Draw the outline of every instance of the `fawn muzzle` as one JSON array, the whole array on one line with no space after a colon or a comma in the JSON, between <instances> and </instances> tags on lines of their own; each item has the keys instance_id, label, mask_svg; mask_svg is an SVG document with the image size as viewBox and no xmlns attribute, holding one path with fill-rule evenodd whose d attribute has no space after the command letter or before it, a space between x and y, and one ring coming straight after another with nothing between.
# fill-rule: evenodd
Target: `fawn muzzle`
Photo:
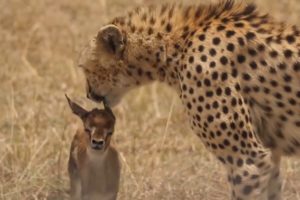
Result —
<instances>
[{"instance_id":1,"label":"fawn muzzle","mask_svg":"<svg viewBox=\"0 0 300 200\"><path fill-rule=\"evenodd\" d=\"M104 149L105 145L105 141L102 139L98 140L96 139L92 139L91 142L91 147L96 150L100 150Z\"/></svg>"}]
</instances>

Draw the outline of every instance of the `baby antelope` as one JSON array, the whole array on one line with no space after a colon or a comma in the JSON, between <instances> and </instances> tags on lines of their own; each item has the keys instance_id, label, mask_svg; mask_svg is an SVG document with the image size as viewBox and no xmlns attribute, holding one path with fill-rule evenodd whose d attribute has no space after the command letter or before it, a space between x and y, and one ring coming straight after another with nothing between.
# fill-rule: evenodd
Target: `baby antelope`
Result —
<instances>
[{"instance_id":1,"label":"baby antelope","mask_svg":"<svg viewBox=\"0 0 300 200\"><path fill-rule=\"evenodd\" d=\"M73 113L80 117L83 123L83 128L79 129L73 139L71 146L68 167L71 188L70 193L72 200L116 200L119 187L120 173L121 167L117 150L110 144L110 141L114 130L115 120L114 114L109 107L105 106L105 109L98 109L96 108L90 111L87 111L77 104L73 102L66 96L70 107Z\"/></svg>"}]
</instances>

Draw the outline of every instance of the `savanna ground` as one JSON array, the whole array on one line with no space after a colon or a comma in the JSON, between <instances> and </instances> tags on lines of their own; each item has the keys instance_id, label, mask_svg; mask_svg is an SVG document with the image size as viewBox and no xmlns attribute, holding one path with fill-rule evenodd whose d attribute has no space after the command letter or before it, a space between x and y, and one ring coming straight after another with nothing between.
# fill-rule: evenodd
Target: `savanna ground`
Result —
<instances>
[{"instance_id":1,"label":"savanna ground","mask_svg":"<svg viewBox=\"0 0 300 200\"><path fill-rule=\"evenodd\" d=\"M71 139L80 121L70 112L63 94L67 93L77 101L90 108L96 105L85 99L85 82L82 74L76 63L79 51L91 36L108 20L135 6L163 2L158 0L83 0L0 0L0 51L0 196L0 200L24 200L39 199L63 200L68 198L67 160ZM115 110L117 117L117 126L114 138L115 143L121 154L123 167L119 200L163 200L167 199L178 200L226 200L228 196L225 172L220 164L204 149L199 140L191 131L185 121L185 115L178 99L174 93L162 85L154 84L131 92ZM262 10L270 13L280 20L285 20L300 25L300 0L256 0ZM282 168L285 177L284 186L284 195L287 200L300 199L300 159L284 159Z\"/></svg>"}]
</instances>

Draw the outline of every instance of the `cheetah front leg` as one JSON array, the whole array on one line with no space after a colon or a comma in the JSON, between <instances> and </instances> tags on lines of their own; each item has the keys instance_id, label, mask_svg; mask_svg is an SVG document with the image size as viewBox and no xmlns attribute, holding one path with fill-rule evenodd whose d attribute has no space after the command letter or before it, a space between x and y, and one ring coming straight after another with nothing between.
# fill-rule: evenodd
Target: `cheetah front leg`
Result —
<instances>
[{"instance_id":1,"label":"cheetah front leg","mask_svg":"<svg viewBox=\"0 0 300 200\"><path fill-rule=\"evenodd\" d=\"M269 194L269 188L273 188L269 184L274 170L275 170L274 166L270 160L270 154L267 152L262 152L258 154L259 159L246 158L248 157L241 158L241 157L237 159L237 163L241 163L244 162L243 166L237 167L239 166L229 166L231 167L226 166L228 169L228 179L232 189L232 200L248 200L252 199L259 200L271 200Z\"/></svg>"},{"instance_id":2,"label":"cheetah front leg","mask_svg":"<svg viewBox=\"0 0 300 200\"><path fill-rule=\"evenodd\" d=\"M195 110L189 109L188 113L190 114L193 129L203 142L208 149L222 162L228 171L228 179L232 189L232 200L268 200L269 186L271 179L272 173L276 171L276 166L272 160L272 155L270 151L264 147L262 143L256 138L254 130L254 126L250 117L248 104L233 86L224 86L227 95L219 96L215 95L214 98L208 98L204 101L199 101L195 106ZM209 91L204 90L204 94L208 94ZM207 112L205 108L212 108Z\"/></svg>"},{"instance_id":3,"label":"cheetah front leg","mask_svg":"<svg viewBox=\"0 0 300 200\"><path fill-rule=\"evenodd\" d=\"M281 194L282 188L282 180L280 175L280 171L279 168L276 168L272 171L268 186L268 200L281 200L282 198Z\"/></svg>"},{"instance_id":4,"label":"cheetah front leg","mask_svg":"<svg viewBox=\"0 0 300 200\"><path fill-rule=\"evenodd\" d=\"M271 173L271 175L268 186L268 200L281 200L282 198L281 194L282 188L282 181L280 173L280 157L282 157L278 153L273 151L272 154L272 160L275 165Z\"/></svg>"},{"instance_id":5,"label":"cheetah front leg","mask_svg":"<svg viewBox=\"0 0 300 200\"><path fill-rule=\"evenodd\" d=\"M271 155L269 151L266 151L258 150L258 159L247 158L245 165L242 169L238 169L238 167L230 167L229 174L229 178L232 188L232 200L245 199L252 199L246 196L252 193L253 199L266 200L281 200L281 188L280 165L280 156L274 155L273 151ZM238 162L242 163L240 159Z\"/></svg>"}]
</instances>

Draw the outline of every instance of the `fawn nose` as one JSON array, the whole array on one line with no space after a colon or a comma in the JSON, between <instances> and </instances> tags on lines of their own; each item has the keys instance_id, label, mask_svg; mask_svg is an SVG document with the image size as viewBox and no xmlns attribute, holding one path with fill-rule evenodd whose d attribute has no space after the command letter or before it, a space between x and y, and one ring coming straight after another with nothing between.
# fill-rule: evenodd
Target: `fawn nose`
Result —
<instances>
[{"instance_id":1,"label":"fawn nose","mask_svg":"<svg viewBox=\"0 0 300 200\"><path fill-rule=\"evenodd\" d=\"M103 139L98 140L96 139L92 139L91 143L91 147L94 149L100 150L104 148L105 142Z\"/></svg>"}]
</instances>

